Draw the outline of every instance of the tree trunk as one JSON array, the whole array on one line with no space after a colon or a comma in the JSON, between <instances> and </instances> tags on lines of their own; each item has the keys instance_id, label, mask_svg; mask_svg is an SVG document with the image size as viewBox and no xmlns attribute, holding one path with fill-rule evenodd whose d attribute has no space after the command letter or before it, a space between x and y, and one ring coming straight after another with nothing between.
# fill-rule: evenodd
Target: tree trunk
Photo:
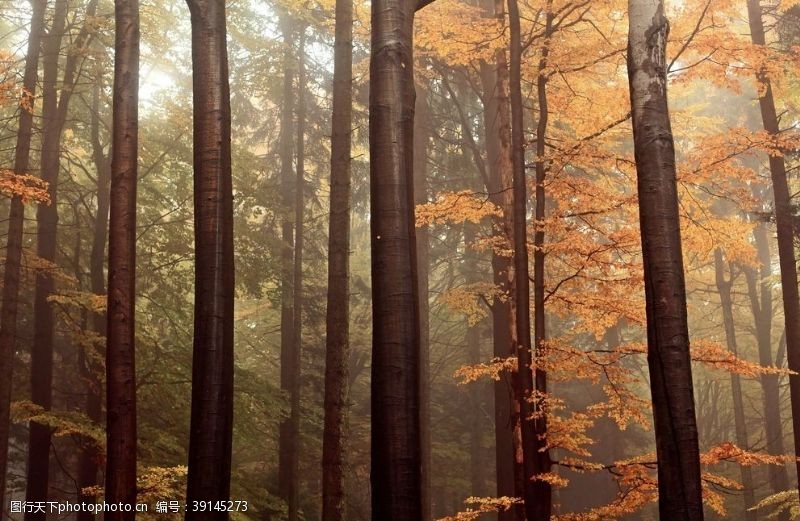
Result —
<instances>
[{"instance_id":1,"label":"tree trunk","mask_svg":"<svg viewBox=\"0 0 800 521\"><path fill-rule=\"evenodd\" d=\"M750 304L754 319L755 331L758 348L759 362L762 366L773 366L772 345L773 296L771 283L772 273L772 260L766 224L760 223L753 231L760 266L758 274L753 268L744 268ZM785 455L783 427L781 416L779 376L774 374L763 374L760 379L763 393L766 445L767 452L776 455ZM785 465L770 465L768 469L771 488L776 493L788 490L789 486L788 472ZM789 517L788 514L779 517L780 521L788 521Z\"/></svg>"},{"instance_id":2,"label":"tree trunk","mask_svg":"<svg viewBox=\"0 0 800 521\"><path fill-rule=\"evenodd\" d=\"M229 500L232 443L234 350L233 343L234 264L233 249L233 206L231 160L231 122L226 33L225 0L187 0L191 14L192 44L194 142L195 274L195 303L191 417L187 497L187 502ZM186 519L228 519L228 512L195 513L187 510Z\"/></svg>"},{"instance_id":3,"label":"tree trunk","mask_svg":"<svg viewBox=\"0 0 800 521\"><path fill-rule=\"evenodd\" d=\"M733 282L732 275L730 279L725 280L725 266L721 249L717 248L715 252L715 281L720 298L727 346L733 355L738 357L738 353L731 290ZM745 450L749 449L741 383L739 375L731 372L731 387L734 410L734 419L737 444ZM743 489L744 512L745 519L749 521L756 521L756 512L749 509L755 505L752 469L748 466L740 465Z\"/></svg>"},{"instance_id":4,"label":"tree trunk","mask_svg":"<svg viewBox=\"0 0 800 521\"><path fill-rule=\"evenodd\" d=\"M337 0L335 27L331 154L330 210L328 255L328 284L326 322L326 348L322 482L322 521L343 521L345 513L345 498L343 478L343 444L348 390L349 328L350 191L352 107L352 69L353 9L352 0Z\"/></svg>"},{"instance_id":5,"label":"tree trunk","mask_svg":"<svg viewBox=\"0 0 800 521\"><path fill-rule=\"evenodd\" d=\"M542 383L541 371L537 371L536 385L533 376L530 325L530 297L527 234L527 193L524 158L524 129L521 84L521 61L520 18L517 0L508 0L510 32L510 82L513 174L514 256L516 319L518 374L518 386L517 399L519 403L523 453L524 485L524 505L527 521L549 521L551 505L551 490L549 484L535 477L549 468L550 462L546 452L539 452L546 440L540 438L544 421L540 408L542 396L534 393L535 386Z\"/></svg>"},{"instance_id":6,"label":"tree trunk","mask_svg":"<svg viewBox=\"0 0 800 521\"><path fill-rule=\"evenodd\" d=\"M795 372L800 371L800 297L793 241L794 237L793 210L783 155L769 154L769 164L774 198L778 248L787 348L787 356L789 369ZM762 69L757 74L757 78L762 87L759 103L764 131L773 136L777 136L780 131L770 80ZM800 456L800 374L789 375L795 455ZM766 46L761 6L759 0L748 0L747 5L752 44L760 46ZM796 467L800 475L800 458L796 462Z\"/></svg>"},{"instance_id":7,"label":"tree trunk","mask_svg":"<svg viewBox=\"0 0 800 521\"><path fill-rule=\"evenodd\" d=\"M685 286L681 245L673 140L667 104L665 48L669 29L662 0L629 0L629 19L628 74L629 78L643 254L647 322L648 354L658 465L659 510L661 519L683 521L703 519L698 441L690 361Z\"/></svg>"},{"instance_id":8,"label":"tree trunk","mask_svg":"<svg viewBox=\"0 0 800 521\"><path fill-rule=\"evenodd\" d=\"M294 281L294 230L293 191L296 175L293 171L294 131L294 121L296 104L294 90L294 79L297 72L297 59L294 41L294 24L287 14L280 20L284 46L284 66L283 103L281 115L280 154L281 168L280 175L282 234L281 269L281 322L280 329L281 355L281 373L280 378L281 388L290 398L290 415L281 422L279 429L279 495L287 504L290 521L297 521L297 508L298 452L297 448L298 434L291 412L291 403L296 385L294 324L295 320L293 279Z\"/></svg>"},{"instance_id":9,"label":"tree trunk","mask_svg":"<svg viewBox=\"0 0 800 521\"><path fill-rule=\"evenodd\" d=\"M510 247L513 241L511 133L510 125L510 108L508 88L508 69L505 50L497 49L494 64L482 64L481 75L485 103L484 112L484 126L490 185L486 187L493 203L501 209L502 215L494 220L493 227L494 236ZM494 386L496 492L498 497L522 497L522 491L516 488L518 470L515 457L515 432L519 427L518 403L514 398L513 382L515 374L504 373ZM493 282L507 299L495 299L491 307L493 330L493 356L503 359L515 355L513 348L516 336L514 316L514 290L513 267L509 258L494 248L492 254ZM498 521L513 521L523 519L522 508L516 507L498 514ZM494 16L501 20L505 20L504 0L495 0L493 8Z\"/></svg>"},{"instance_id":10,"label":"tree trunk","mask_svg":"<svg viewBox=\"0 0 800 521\"><path fill-rule=\"evenodd\" d=\"M136 202L138 147L139 22L138 0L115 0L115 62L113 98L112 151L110 200L106 370L107 394L107 456L105 492L106 502L136 504L136 455L137 445L135 347ZM105 515L108 520L133 520L136 512L110 512Z\"/></svg>"},{"instance_id":11,"label":"tree trunk","mask_svg":"<svg viewBox=\"0 0 800 521\"><path fill-rule=\"evenodd\" d=\"M12 197L10 205L2 298L2 314L0 314L0 494L5 498L10 424L10 408L15 357L16 336L24 222L24 206L20 197ZM44 17L47 0L32 0L31 22L23 81L23 96L29 97L30 109L20 108L19 123L16 140L14 159L14 173L18 175L28 174L29 168L33 118L33 107L38 79L38 67L41 43L44 30Z\"/></svg>"},{"instance_id":12,"label":"tree trunk","mask_svg":"<svg viewBox=\"0 0 800 521\"><path fill-rule=\"evenodd\" d=\"M93 294L106 296L105 274L106 244L109 233L108 221L109 217L111 169L109 159L103 151L103 147L100 141L100 104L101 78L98 79L93 91L91 122L91 137L94 162L97 174L97 194L96 198L97 210L94 221L93 238L90 256L90 288ZM98 425L102 423L102 381L98 376L104 369L101 364L94 363L91 357L83 356L82 373L85 379L87 393L85 411L88 417ZM97 485L97 476L101 455L92 445L83 450L80 457L78 483L80 490ZM107 312L93 313L92 328L100 337L105 338L107 330ZM91 511L77 513L76 521L94 521L95 516ZM83 502L94 502L94 497L80 494L79 500Z\"/></svg>"},{"instance_id":13,"label":"tree trunk","mask_svg":"<svg viewBox=\"0 0 800 521\"><path fill-rule=\"evenodd\" d=\"M57 207L57 187L59 164L61 128L59 124L58 81L58 61L67 15L67 0L56 0L54 9L52 25L43 43L43 58L42 105L43 133L40 166L42 179L48 183L50 205L40 205L37 209L37 255L42 259L51 262L55 260L56 247ZM34 297L34 341L31 351L31 396L34 403L49 411L52 401L53 333L54 324L52 308L47 300L55 287L51 275L40 270L36 273ZM46 501L48 496L51 431L49 427L35 422L30 422L28 452L26 502ZM44 513L25 512L25 521L45 521Z\"/></svg>"},{"instance_id":14,"label":"tree trunk","mask_svg":"<svg viewBox=\"0 0 800 521\"><path fill-rule=\"evenodd\" d=\"M414 115L413 48L412 44L414 3L410 0L374 0L371 11L370 108L371 253L373 327L371 417L371 451L372 519L376 521L416 521L422 519L419 371L420 359L420 337L414 215L413 160L413 123Z\"/></svg>"},{"instance_id":15,"label":"tree trunk","mask_svg":"<svg viewBox=\"0 0 800 521\"><path fill-rule=\"evenodd\" d=\"M416 229L416 253L418 272L419 324L420 330L419 358L420 398L420 416L422 495L422 521L432 520L431 469L431 448L430 371L429 272L429 235L427 225ZM426 86L418 85L415 106L414 133L414 206L428 202L428 186L427 179L428 147L431 125L428 103L428 90Z\"/></svg>"}]
</instances>

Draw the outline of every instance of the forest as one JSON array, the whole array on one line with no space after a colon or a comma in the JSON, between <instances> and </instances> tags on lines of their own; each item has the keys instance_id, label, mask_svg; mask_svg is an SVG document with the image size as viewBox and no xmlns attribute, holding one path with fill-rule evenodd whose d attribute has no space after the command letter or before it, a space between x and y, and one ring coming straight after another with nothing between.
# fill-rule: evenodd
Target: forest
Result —
<instances>
[{"instance_id":1,"label":"forest","mask_svg":"<svg viewBox=\"0 0 800 521\"><path fill-rule=\"evenodd\" d=\"M797 257L800 222L800 0L0 0L0 518L13 521L253 520L266 521L664 521L800 519L800 290Z\"/></svg>"}]
</instances>

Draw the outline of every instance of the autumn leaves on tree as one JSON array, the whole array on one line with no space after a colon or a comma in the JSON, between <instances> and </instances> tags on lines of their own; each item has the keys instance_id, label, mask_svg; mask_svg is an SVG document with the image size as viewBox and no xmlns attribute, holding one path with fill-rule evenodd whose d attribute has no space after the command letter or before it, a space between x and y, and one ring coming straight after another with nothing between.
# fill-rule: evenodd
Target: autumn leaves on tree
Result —
<instances>
[{"instance_id":1,"label":"autumn leaves on tree","mask_svg":"<svg viewBox=\"0 0 800 521\"><path fill-rule=\"evenodd\" d=\"M709 513L733 519L790 518L800 507L795 483L800 443L800 305L796 267L797 115L800 9L795 2L620 0L318 0L295 2L33 0L23 7L0 6L0 99L4 205L6 242L0 322L0 479L10 519L43 520L45 512L12 508L47 501L132 504L180 499L186 519L249 519L582 521L647 517L697 521ZM105 512L108 519L135 519L135 511Z\"/></svg>"}]
</instances>

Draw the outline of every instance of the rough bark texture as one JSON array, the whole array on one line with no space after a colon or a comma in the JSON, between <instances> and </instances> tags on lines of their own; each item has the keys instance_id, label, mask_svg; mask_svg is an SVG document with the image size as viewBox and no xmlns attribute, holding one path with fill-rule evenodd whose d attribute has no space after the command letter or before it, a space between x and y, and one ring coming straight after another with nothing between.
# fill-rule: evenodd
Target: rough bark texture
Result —
<instances>
[{"instance_id":1,"label":"rough bark texture","mask_svg":"<svg viewBox=\"0 0 800 521\"><path fill-rule=\"evenodd\" d=\"M629 0L630 23L628 53L628 65L643 254L647 323L648 357L658 464L659 510L661 518L678 521L703 519L698 440L690 362L685 289L679 221L674 147L667 103L665 49L668 31L662 0Z\"/></svg>"},{"instance_id":2,"label":"rough bark texture","mask_svg":"<svg viewBox=\"0 0 800 521\"><path fill-rule=\"evenodd\" d=\"M345 501L343 477L344 454L343 447L348 390L349 330L349 280L350 228L350 181L351 177L353 10L352 0L336 0L331 151L330 211L328 253L328 290L327 294L324 420L322 464L322 521L343 521L345 514Z\"/></svg>"},{"instance_id":3,"label":"rough bark texture","mask_svg":"<svg viewBox=\"0 0 800 521\"><path fill-rule=\"evenodd\" d=\"M796 372L800 371L800 297L794 249L794 229L791 197L783 155L769 155L769 163L775 207L775 214L785 326L788 368ZM762 70L757 73L758 80L762 87L759 103L764 131L776 137L780 132L779 121L769 78ZM800 374L789 375L795 455L800 455ZM760 46L766 45L760 0L748 0L747 5L752 44ZM800 458L795 464L800 475Z\"/></svg>"},{"instance_id":4,"label":"rough bark texture","mask_svg":"<svg viewBox=\"0 0 800 521\"><path fill-rule=\"evenodd\" d=\"M725 265L721 249L717 248L715 252L715 280L720 299L727 346L733 355L738 357L738 350L733 310L733 304L731 292L733 281L731 272L731 278L725 279ZM739 374L731 373L731 388L733 401L735 430L737 445L749 451L749 446L744 408L742 387ZM743 488L744 516L747 521L756 521L756 511L749 511L755 504L752 470L749 466L741 465L740 470Z\"/></svg>"},{"instance_id":5,"label":"rough bark texture","mask_svg":"<svg viewBox=\"0 0 800 521\"><path fill-rule=\"evenodd\" d=\"M414 4L411 0L375 0L371 10L370 108L371 251L373 330L371 414L372 418L371 451L372 519L376 521L417 521L422 518L419 374L419 316L414 217L413 158L414 85L413 78L412 35Z\"/></svg>"},{"instance_id":6,"label":"rough bark texture","mask_svg":"<svg viewBox=\"0 0 800 521\"><path fill-rule=\"evenodd\" d=\"M15 359L18 301L21 266L24 219L24 206L20 197L13 197L10 202L2 294L2 314L0 314L0 494L5 498L10 424L10 406L12 394L13 368ZM29 174L30 153L33 121L33 109L38 78L38 67L41 43L44 30L44 16L46 8L46 0L32 0L31 24L28 42L23 80L23 96L27 99L30 109L20 106L19 121L14 154L14 173L20 175Z\"/></svg>"},{"instance_id":7,"label":"rough bark texture","mask_svg":"<svg viewBox=\"0 0 800 521\"><path fill-rule=\"evenodd\" d=\"M550 466L549 458L546 452L540 452L544 442L540 437L544 427L544 418L538 410L541 396L534 394L535 387L543 383L541 371L537 371L537 377L534 383L532 360L533 350L530 331L530 290L528 264L527 223L527 193L524 158L524 124L521 85L521 52L520 18L517 0L508 0L510 32L510 82L513 176L514 256L516 319L516 349L518 364L518 376L517 399L519 403L522 442L524 502L525 515L528 521L548 521L550 516L551 490L549 484L534 477Z\"/></svg>"},{"instance_id":8,"label":"rough bark texture","mask_svg":"<svg viewBox=\"0 0 800 521\"><path fill-rule=\"evenodd\" d=\"M57 206L57 187L59 164L61 128L59 117L58 86L58 60L67 14L67 0L57 0L54 7L52 24L43 44L42 118L43 128L41 158L40 162L41 178L49 184L50 205L40 205L37 209L37 255L47 261L54 262L56 250ZM49 411L52 401L53 335L54 324L53 311L47 299L53 291L54 281L48 272L40 271L36 274L34 296L34 341L31 352L31 397L33 402ZM26 501L47 501L49 480L49 459L51 434L50 427L31 421L29 431ZM25 521L44 521L45 515L41 513L26 512Z\"/></svg>"},{"instance_id":9,"label":"rough bark texture","mask_svg":"<svg viewBox=\"0 0 800 521\"><path fill-rule=\"evenodd\" d=\"M107 461L105 477L105 497L110 503L136 504L136 451L137 445L135 355L135 281L136 259L136 211L138 135L139 31L139 11L138 0L116 0L115 5L115 63L113 97L112 149L108 263L108 287L106 369L107 393ZM108 520L133 520L136 512L118 512L105 513Z\"/></svg>"},{"instance_id":10,"label":"rough bark texture","mask_svg":"<svg viewBox=\"0 0 800 521\"><path fill-rule=\"evenodd\" d=\"M772 346L773 296L772 289L772 260L766 223L760 223L753 231L760 266L758 272L751 268L744 268L750 304L754 319L755 331L758 348L759 362L762 366L773 366ZM774 374L763 374L760 379L763 394L766 446L767 452L771 454L785 454L783 428L781 416L779 376ZM768 469L771 488L776 493L787 490L789 486L788 472L785 465L770 465ZM788 521L788 514L781 516L779 521Z\"/></svg>"},{"instance_id":11,"label":"rough bark texture","mask_svg":"<svg viewBox=\"0 0 800 521\"><path fill-rule=\"evenodd\" d=\"M430 351L429 258L429 235L427 226L416 228L416 246L417 250L419 314L420 342L419 372L420 384L420 416L422 495L422 520L428 521L432 520L431 467ZM428 160L428 146L431 129L430 113L428 106L428 90L425 86L417 85L417 94L415 104L414 135L414 206L428 202L427 166Z\"/></svg>"},{"instance_id":12,"label":"rough bark texture","mask_svg":"<svg viewBox=\"0 0 800 521\"><path fill-rule=\"evenodd\" d=\"M187 0L191 14L192 36L194 147L195 271L195 297L192 396L187 501L216 501L229 500L233 415L233 309L234 295L233 208L231 162L231 124L226 35L225 0ZM186 512L186 519L228 519L228 512Z\"/></svg>"},{"instance_id":13,"label":"rough bark texture","mask_svg":"<svg viewBox=\"0 0 800 521\"><path fill-rule=\"evenodd\" d=\"M279 151L281 166L280 174L281 222L282 247L281 254L281 319L280 330L281 388L291 399L296 385L294 325L295 312L294 307L293 269L294 265L294 232L293 189L295 181L295 174L293 170L295 100L294 81L297 74L297 58L295 54L294 33L294 22L285 14L280 23L284 47L283 103L280 122L281 128ZM297 445L298 432L294 428L295 424L290 414L279 426L279 459L278 482L279 495L287 504L290 521L295 521L297 517L297 467L298 456Z\"/></svg>"}]
</instances>

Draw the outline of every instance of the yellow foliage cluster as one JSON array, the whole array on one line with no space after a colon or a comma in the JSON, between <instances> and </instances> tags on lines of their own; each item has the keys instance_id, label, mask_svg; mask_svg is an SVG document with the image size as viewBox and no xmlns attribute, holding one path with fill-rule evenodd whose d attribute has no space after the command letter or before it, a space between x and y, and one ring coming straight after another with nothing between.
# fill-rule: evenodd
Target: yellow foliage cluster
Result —
<instances>
[{"instance_id":1,"label":"yellow foliage cluster","mask_svg":"<svg viewBox=\"0 0 800 521\"><path fill-rule=\"evenodd\" d=\"M11 170L5 169L0 172L0 193L10 198L15 197L19 197L25 205L31 202L50 205L50 198L48 190L48 184L44 181L34 176L26 174L16 174Z\"/></svg>"},{"instance_id":2,"label":"yellow foliage cluster","mask_svg":"<svg viewBox=\"0 0 800 521\"><path fill-rule=\"evenodd\" d=\"M521 504L521 499L504 496L503 497L493 498L469 497L463 502L470 507L454 515L438 519L438 521L473 521L479 519L483 514L506 511L517 504Z\"/></svg>"},{"instance_id":3,"label":"yellow foliage cluster","mask_svg":"<svg viewBox=\"0 0 800 521\"><path fill-rule=\"evenodd\" d=\"M486 306L481 305L482 300L491 306L497 299L502 301L507 298L503 293L496 285L486 282L479 282L459 286L445 291L438 296L437 300L449 309L466 317L470 326L478 324L483 318L487 316Z\"/></svg>"},{"instance_id":4,"label":"yellow foliage cluster","mask_svg":"<svg viewBox=\"0 0 800 521\"><path fill-rule=\"evenodd\" d=\"M463 190L456 192L444 192L439 194L434 202L417 205L416 210L416 223L417 227L435 224L472 222L479 223L486 217L501 215L499 208L491 202L486 197L469 190Z\"/></svg>"}]
</instances>

